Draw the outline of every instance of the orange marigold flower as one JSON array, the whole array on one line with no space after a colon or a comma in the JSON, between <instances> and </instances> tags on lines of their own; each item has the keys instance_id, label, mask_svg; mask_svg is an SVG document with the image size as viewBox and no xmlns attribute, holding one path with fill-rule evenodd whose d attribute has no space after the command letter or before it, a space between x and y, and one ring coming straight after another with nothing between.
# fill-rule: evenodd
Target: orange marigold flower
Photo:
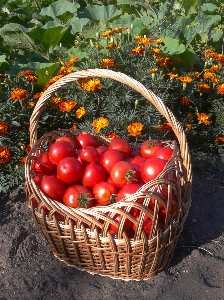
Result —
<instances>
[{"instance_id":1,"label":"orange marigold flower","mask_svg":"<svg viewBox=\"0 0 224 300\"><path fill-rule=\"evenodd\" d=\"M141 36L136 36L135 35L134 40L138 40L142 38Z\"/></svg>"},{"instance_id":2,"label":"orange marigold flower","mask_svg":"<svg viewBox=\"0 0 224 300\"><path fill-rule=\"evenodd\" d=\"M79 56L74 56L70 58L69 61L71 63L75 63L77 61L78 57Z\"/></svg>"},{"instance_id":3,"label":"orange marigold flower","mask_svg":"<svg viewBox=\"0 0 224 300\"><path fill-rule=\"evenodd\" d=\"M207 119L209 119L209 116L207 114L203 113L197 113L197 117L198 121L204 124L205 125L209 125L211 122Z\"/></svg>"},{"instance_id":4,"label":"orange marigold flower","mask_svg":"<svg viewBox=\"0 0 224 300\"><path fill-rule=\"evenodd\" d=\"M120 48L120 45L119 44L117 45L113 43L109 43L106 47L107 50L110 50Z\"/></svg>"},{"instance_id":5,"label":"orange marigold flower","mask_svg":"<svg viewBox=\"0 0 224 300\"><path fill-rule=\"evenodd\" d=\"M142 45L149 46L152 42L153 41L152 38L141 37L137 40L136 44Z\"/></svg>"},{"instance_id":6,"label":"orange marigold flower","mask_svg":"<svg viewBox=\"0 0 224 300\"><path fill-rule=\"evenodd\" d=\"M41 96L43 93L44 92L42 92L34 94L33 98L36 100L38 100Z\"/></svg>"},{"instance_id":7,"label":"orange marigold flower","mask_svg":"<svg viewBox=\"0 0 224 300\"><path fill-rule=\"evenodd\" d=\"M187 130L191 130L193 126L191 123L185 123L185 129Z\"/></svg>"},{"instance_id":8,"label":"orange marigold flower","mask_svg":"<svg viewBox=\"0 0 224 300\"><path fill-rule=\"evenodd\" d=\"M224 135L223 134L219 134L217 135L215 140L217 144L222 145L224 145Z\"/></svg>"},{"instance_id":9,"label":"orange marigold flower","mask_svg":"<svg viewBox=\"0 0 224 300\"><path fill-rule=\"evenodd\" d=\"M214 57L215 53L216 54L213 50L209 49L208 49L204 51L204 55L205 57L210 58Z\"/></svg>"},{"instance_id":10,"label":"orange marigold flower","mask_svg":"<svg viewBox=\"0 0 224 300\"><path fill-rule=\"evenodd\" d=\"M73 66L62 66L58 72L59 77L60 75L64 75L69 74L73 72Z\"/></svg>"},{"instance_id":11,"label":"orange marigold flower","mask_svg":"<svg viewBox=\"0 0 224 300\"><path fill-rule=\"evenodd\" d=\"M209 71L210 69L210 72L216 72L221 70L223 68L219 65L212 65L214 66L210 67Z\"/></svg>"},{"instance_id":12,"label":"orange marigold flower","mask_svg":"<svg viewBox=\"0 0 224 300\"><path fill-rule=\"evenodd\" d=\"M218 60L221 65L224 65L224 54L217 54L213 57L217 60Z\"/></svg>"},{"instance_id":13,"label":"orange marigold flower","mask_svg":"<svg viewBox=\"0 0 224 300\"><path fill-rule=\"evenodd\" d=\"M57 81L62 77L62 75L59 75L52 77L49 81L44 87L44 91L45 90L51 85Z\"/></svg>"},{"instance_id":14,"label":"orange marigold flower","mask_svg":"<svg viewBox=\"0 0 224 300\"><path fill-rule=\"evenodd\" d=\"M75 107L77 103L76 101L67 100L62 102L61 102L60 106L60 110L63 112L69 112Z\"/></svg>"},{"instance_id":15,"label":"orange marigold flower","mask_svg":"<svg viewBox=\"0 0 224 300\"><path fill-rule=\"evenodd\" d=\"M143 128L143 124L138 122L133 122L135 123L130 124L127 128L128 131L131 136L136 136L141 135L142 130Z\"/></svg>"},{"instance_id":16,"label":"orange marigold flower","mask_svg":"<svg viewBox=\"0 0 224 300\"><path fill-rule=\"evenodd\" d=\"M98 132L103 128L107 127L109 124L109 122L107 118L101 117L98 119L93 121L92 126L95 127L94 131L97 132Z\"/></svg>"},{"instance_id":17,"label":"orange marigold flower","mask_svg":"<svg viewBox=\"0 0 224 300\"><path fill-rule=\"evenodd\" d=\"M166 67L170 64L172 64L172 60L170 58L166 57L162 57L160 58L156 58L156 63L157 63L159 67Z\"/></svg>"},{"instance_id":18,"label":"orange marigold flower","mask_svg":"<svg viewBox=\"0 0 224 300\"><path fill-rule=\"evenodd\" d=\"M19 88L14 88L13 92L11 93L10 98L17 101L18 100L26 100L24 99L28 98L28 94L26 90Z\"/></svg>"},{"instance_id":19,"label":"orange marigold flower","mask_svg":"<svg viewBox=\"0 0 224 300\"><path fill-rule=\"evenodd\" d=\"M9 161L11 157L11 153L10 150L2 146L0 146L0 163L4 163Z\"/></svg>"},{"instance_id":20,"label":"orange marigold flower","mask_svg":"<svg viewBox=\"0 0 224 300\"><path fill-rule=\"evenodd\" d=\"M172 128L170 124L171 123L165 122L163 125L163 129L167 131L170 131Z\"/></svg>"},{"instance_id":21,"label":"orange marigold flower","mask_svg":"<svg viewBox=\"0 0 224 300\"><path fill-rule=\"evenodd\" d=\"M224 94L224 83L220 84L217 88L217 89L219 93L220 94Z\"/></svg>"},{"instance_id":22,"label":"orange marigold flower","mask_svg":"<svg viewBox=\"0 0 224 300\"><path fill-rule=\"evenodd\" d=\"M27 75L29 76L25 76L26 81L32 84L33 83L38 81L38 77L35 75Z\"/></svg>"},{"instance_id":23,"label":"orange marigold flower","mask_svg":"<svg viewBox=\"0 0 224 300\"><path fill-rule=\"evenodd\" d=\"M153 127L156 132L163 132L164 131L163 124L159 123L156 123Z\"/></svg>"},{"instance_id":24,"label":"orange marigold flower","mask_svg":"<svg viewBox=\"0 0 224 300\"><path fill-rule=\"evenodd\" d=\"M22 156L19 160L21 166L24 166L26 162L27 156L23 157Z\"/></svg>"},{"instance_id":25,"label":"orange marigold flower","mask_svg":"<svg viewBox=\"0 0 224 300\"><path fill-rule=\"evenodd\" d=\"M150 70L150 73L155 73L159 70L156 68L150 68L149 72Z\"/></svg>"},{"instance_id":26,"label":"orange marigold flower","mask_svg":"<svg viewBox=\"0 0 224 300\"><path fill-rule=\"evenodd\" d=\"M181 82L185 83L189 83L192 82L192 78L188 76L182 76L178 78Z\"/></svg>"},{"instance_id":27,"label":"orange marigold flower","mask_svg":"<svg viewBox=\"0 0 224 300\"><path fill-rule=\"evenodd\" d=\"M203 83L199 83L198 86L198 90L201 92L208 93L210 90L210 86L207 84Z\"/></svg>"},{"instance_id":28,"label":"orange marigold flower","mask_svg":"<svg viewBox=\"0 0 224 300\"><path fill-rule=\"evenodd\" d=\"M51 99L51 103L52 107L58 107L62 101L63 100L59 97L52 97Z\"/></svg>"},{"instance_id":29,"label":"orange marigold flower","mask_svg":"<svg viewBox=\"0 0 224 300\"><path fill-rule=\"evenodd\" d=\"M4 136L8 135L10 131L10 127L7 123L3 122L0 122L0 136Z\"/></svg>"},{"instance_id":30,"label":"orange marigold flower","mask_svg":"<svg viewBox=\"0 0 224 300\"><path fill-rule=\"evenodd\" d=\"M113 138L118 138L118 134L117 136L113 131L112 133L110 133L106 135L104 135L108 138L115 139Z\"/></svg>"},{"instance_id":31,"label":"orange marigold flower","mask_svg":"<svg viewBox=\"0 0 224 300\"><path fill-rule=\"evenodd\" d=\"M167 74L170 78L170 80L176 79L180 76L179 75L171 72Z\"/></svg>"},{"instance_id":32,"label":"orange marigold flower","mask_svg":"<svg viewBox=\"0 0 224 300\"><path fill-rule=\"evenodd\" d=\"M129 28L127 27L120 27L112 29L112 32L119 33Z\"/></svg>"},{"instance_id":33,"label":"orange marigold flower","mask_svg":"<svg viewBox=\"0 0 224 300\"><path fill-rule=\"evenodd\" d=\"M188 113L187 116L188 119L191 120L193 119L193 114L192 113Z\"/></svg>"},{"instance_id":34,"label":"orange marigold flower","mask_svg":"<svg viewBox=\"0 0 224 300\"><path fill-rule=\"evenodd\" d=\"M96 45L93 47L99 50L103 49L103 46L99 45Z\"/></svg>"},{"instance_id":35,"label":"orange marigold flower","mask_svg":"<svg viewBox=\"0 0 224 300\"><path fill-rule=\"evenodd\" d=\"M154 41L156 44L161 45L165 45L165 43L162 39L158 39Z\"/></svg>"},{"instance_id":36,"label":"orange marigold flower","mask_svg":"<svg viewBox=\"0 0 224 300\"><path fill-rule=\"evenodd\" d=\"M105 32L104 30L103 37L115 36L114 35L114 31L110 30L106 30Z\"/></svg>"},{"instance_id":37,"label":"orange marigold flower","mask_svg":"<svg viewBox=\"0 0 224 300\"><path fill-rule=\"evenodd\" d=\"M100 66L104 68L105 68L109 67L114 66L114 58L107 58L103 59L100 63Z\"/></svg>"},{"instance_id":38,"label":"orange marigold flower","mask_svg":"<svg viewBox=\"0 0 224 300\"><path fill-rule=\"evenodd\" d=\"M150 50L150 53L156 56L158 56L163 52L158 48L154 48Z\"/></svg>"},{"instance_id":39,"label":"orange marigold flower","mask_svg":"<svg viewBox=\"0 0 224 300\"><path fill-rule=\"evenodd\" d=\"M23 70L19 72L18 72L17 76L19 77L20 76L26 76L33 75L34 74L32 70Z\"/></svg>"},{"instance_id":40,"label":"orange marigold flower","mask_svg":"<svg viewBox=\"0 0 224 300\"><path fill-rule=\"evenodd\" d=\"M95 91L95 89L101 89L102 87L101 83L100 85L100 80L96 78L91 79L89 80L88 78L84 78L84 79L79 80L80 83L80 87L81 89L85 89L87 91Z\"/></svg>"},{"instance_id":41,"label":"orange marigold flower","mask_svg":"<svg viewBox=\"0 0 224 300\"><path fill-rule=\"evenodd\" d=\"M31 149L31 148L30 144L26 146L25 150L28 155L29 153Z\"/></svg>"},{"instance_id":42,"label":"orange marigold flower","mask_svg":"<svg viewBox=\"0 0 224 300\"><path fill-rule=\"evenodd\" d=\"M77 124L75 122L72 127L73 130L77 129Z\"/></svg>"},{"instance_id":43,"label":"orange marigold flower","mask_svg":"<svg viewBox=\"0 0 224 300\"><path fill-rule=\"evenodd\" d=\"M188 105L192 102L191 101L186 95L182 95L180 98L181 103L183 103L184 105Z\"/></svg>"},{"instance_id":44,"label":"orange marigold flower","mask_svg":"<svg viewBox=\"0 0 224 300\"><path fill-rule=\"evenodd\" d=\"M132 49L130 54L133 55L137 54L142 55L144 55L145 51L145 48L140 46L137 47Z\"/></svg>"},{"instance_id":45,"label":"orange marigold flower","mask_svg":"<svg viewBox=\"0 0 224 300\"><path fill-rule=\"evenodd\" d=\"M81 107L78 109L77 109L76 113L76 117L80 119L82 116L86 114L85 108L83 106Z\"/></svg>"},{"instance_id":46,"label":"orange marigold flower","mask_svg":"<svg viewBox=\"0 0 224 300\"><path fill-rule=\"evenodd\" d=\"M206 79L212 80L215 76L215 74L211 72L208 72L208 71L204 73L203 77Z\"/></svg>"}]
</instances>

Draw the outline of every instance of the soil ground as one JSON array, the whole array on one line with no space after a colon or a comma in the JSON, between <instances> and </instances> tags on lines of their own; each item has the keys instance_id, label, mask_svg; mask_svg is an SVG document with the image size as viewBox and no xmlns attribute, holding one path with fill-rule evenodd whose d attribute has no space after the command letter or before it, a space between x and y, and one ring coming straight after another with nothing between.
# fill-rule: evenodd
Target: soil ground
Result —
<instances>
[{"instance_id":1,"label":"soil ground","mask_svg":"<svg viewBox=\"0 0 224 300\"><path fill-rule=\"evenodd\" d=\"M0 300L53 300L57 299L76 300L126 300L147 300L172 300L224 300L224 189L220 182L220 176L208 174L206 175L202 172L194 172L193 182L192 205L182 233L170 264L165 270L147 281L129 281L117 280L97 275L93 275L67 266L52 255L41 233L34 223L26 204L25 194L14 192L0 201Z\"/></svg>"}]
</instances>

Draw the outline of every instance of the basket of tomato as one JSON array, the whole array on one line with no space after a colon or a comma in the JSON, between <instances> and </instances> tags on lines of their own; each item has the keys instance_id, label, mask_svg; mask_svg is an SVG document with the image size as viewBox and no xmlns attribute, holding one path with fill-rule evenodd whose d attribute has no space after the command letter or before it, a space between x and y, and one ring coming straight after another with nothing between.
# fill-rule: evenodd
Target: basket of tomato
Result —
<instances>
[{"instance_id":1,"label":"basket of tomato","mask_svg":"<svg viewBox=\"0 0 224 300\"><path fill-rule=\"evenodd\" d=\"M161 99L148 90L140 83L127 75L109 70L99 69L78 71L65 76L52 85L43 93L34 109L30 122L30 141L31 149L25 165L27 202L35 222L42 232L54 255L68 265L95 274L104 275L113 278L128 280L137 280L148 279L164 269L169 263L172 257L191 204L191 192L192 178L190 157L184 131L171 112L163 103ZM103 136L77 130L55 130L44 135L37 141L37 132L38 122L42 109L53 93L70 82L84 78L92 77L109 78L130 86L141 94L157 108L170 124L178 140L169 141L149 140L136 144L131 143L123 138L109 139Z\"/></svg>"}]
</instances>

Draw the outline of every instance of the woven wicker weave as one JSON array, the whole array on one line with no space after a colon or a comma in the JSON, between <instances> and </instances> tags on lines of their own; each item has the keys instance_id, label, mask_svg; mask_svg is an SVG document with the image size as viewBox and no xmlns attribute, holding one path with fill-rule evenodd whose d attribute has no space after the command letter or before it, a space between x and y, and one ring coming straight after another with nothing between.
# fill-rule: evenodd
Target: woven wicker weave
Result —
<instances>
[{"instance_id":1,"label":"woven wicker weave","mask_svg":"<svg viewBox=\"0 0 224 300\"><path fill-rule=\"evenodd\" d=\"M43 93L35 107L30 120L30 138L31 150L26 161L26 187L28 206L37 225L42 231L54 255L68 265L96 274L104 275L113 278L128 280L144 280L150 278L165 268L170 262L189 210L191 203L191 196L192 174L189 152L184 131L170 110L163 104L162 100L137 81L127 75L109 70L98 69L80 71L66 75L53 84ZM52 95L59 89L69 83L82 78L91 78L94 77L110 78L131 87L140 93L155 106L170 124L177 138L179 146L175 141L167 141L163 143L174 150L173 155L162 173L154 180L147 183L137 192L123 201L103 207L73 209L49 198L36 186L32 178L32 167L33 159L61 135L70 135L75 136L81 132L77 130L63 130L53 131L43 136L37 141L37 131L39 118L43 108ZM145 213L153 219L151 232L148 237L142 229L142 225ZM123 228L127 218L137 226L134 237L130 238ZM159 208L162 204L166 210L166 216L162 228L159 220ZM164 200L160 194L155 192L165 185L167 186L168 194L168 199ZM178 208L175 215L171 214L172 198L175 193ZM112 236L108 229L111 223L118 226L118 232L116 236ZM135 219L130 212L133 207L141 212L139 220ZM112 218L118 212L122 217L119 226ZM146 207L153 198L155 204L153 211ZM103 144L108 145L109 141L103 137L97 137ZM35 200L38 205L33 205Z\"/></svg>"}]
</instances>

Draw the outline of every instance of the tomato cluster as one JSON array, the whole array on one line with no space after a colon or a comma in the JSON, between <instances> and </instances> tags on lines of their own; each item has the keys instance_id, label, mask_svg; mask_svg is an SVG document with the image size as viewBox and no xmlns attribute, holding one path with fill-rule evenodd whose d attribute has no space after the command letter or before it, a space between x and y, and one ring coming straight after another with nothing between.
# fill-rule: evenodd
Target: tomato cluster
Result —
<instances>
[{"instance_id":1,"label":"tomato cluster","mask_svg":"<svg viewBox=\"0 0 224 300\"><path fill-rule=\"evenodd\" d=\"M88 133L81 133L74 138L66 136L62 136L56 139L54 143L50 145L48 151L42 153L34 159L32 167L34 172L33 179L36 184L42 191L46 195L54 200L59 201L72 208L89 208L95 206L105 206L120 201L136 192L147 182L154 179L160 174L171 157L173 152L171 148L163 146L162 142L155 140L148 140L141 144L138 150L132 151L130 143L126 139L120 138L114 138L108 146L102 145L97 138ZM151 231L152 219L146 214L143 221L143 229L147 235ZM136 230L136 225L132 223L129 219L126 219L123 226L126 231ZM166 202L168 193L168 189L165 184L160 193ZM140 210L132 209L131 213L137 221L140 217ZM111 234L116 234L118 229L115 225L111 224L109 229ZM174 216L176 212L176 198L171 205L171 211ZM160 208L160 216L163 220L166 215L163 204ZM121 220L121 214L116 214L112 217L118 224ZM154 202L152 200L149 208L153 209Z\"/></svg>"}]
</instances>

